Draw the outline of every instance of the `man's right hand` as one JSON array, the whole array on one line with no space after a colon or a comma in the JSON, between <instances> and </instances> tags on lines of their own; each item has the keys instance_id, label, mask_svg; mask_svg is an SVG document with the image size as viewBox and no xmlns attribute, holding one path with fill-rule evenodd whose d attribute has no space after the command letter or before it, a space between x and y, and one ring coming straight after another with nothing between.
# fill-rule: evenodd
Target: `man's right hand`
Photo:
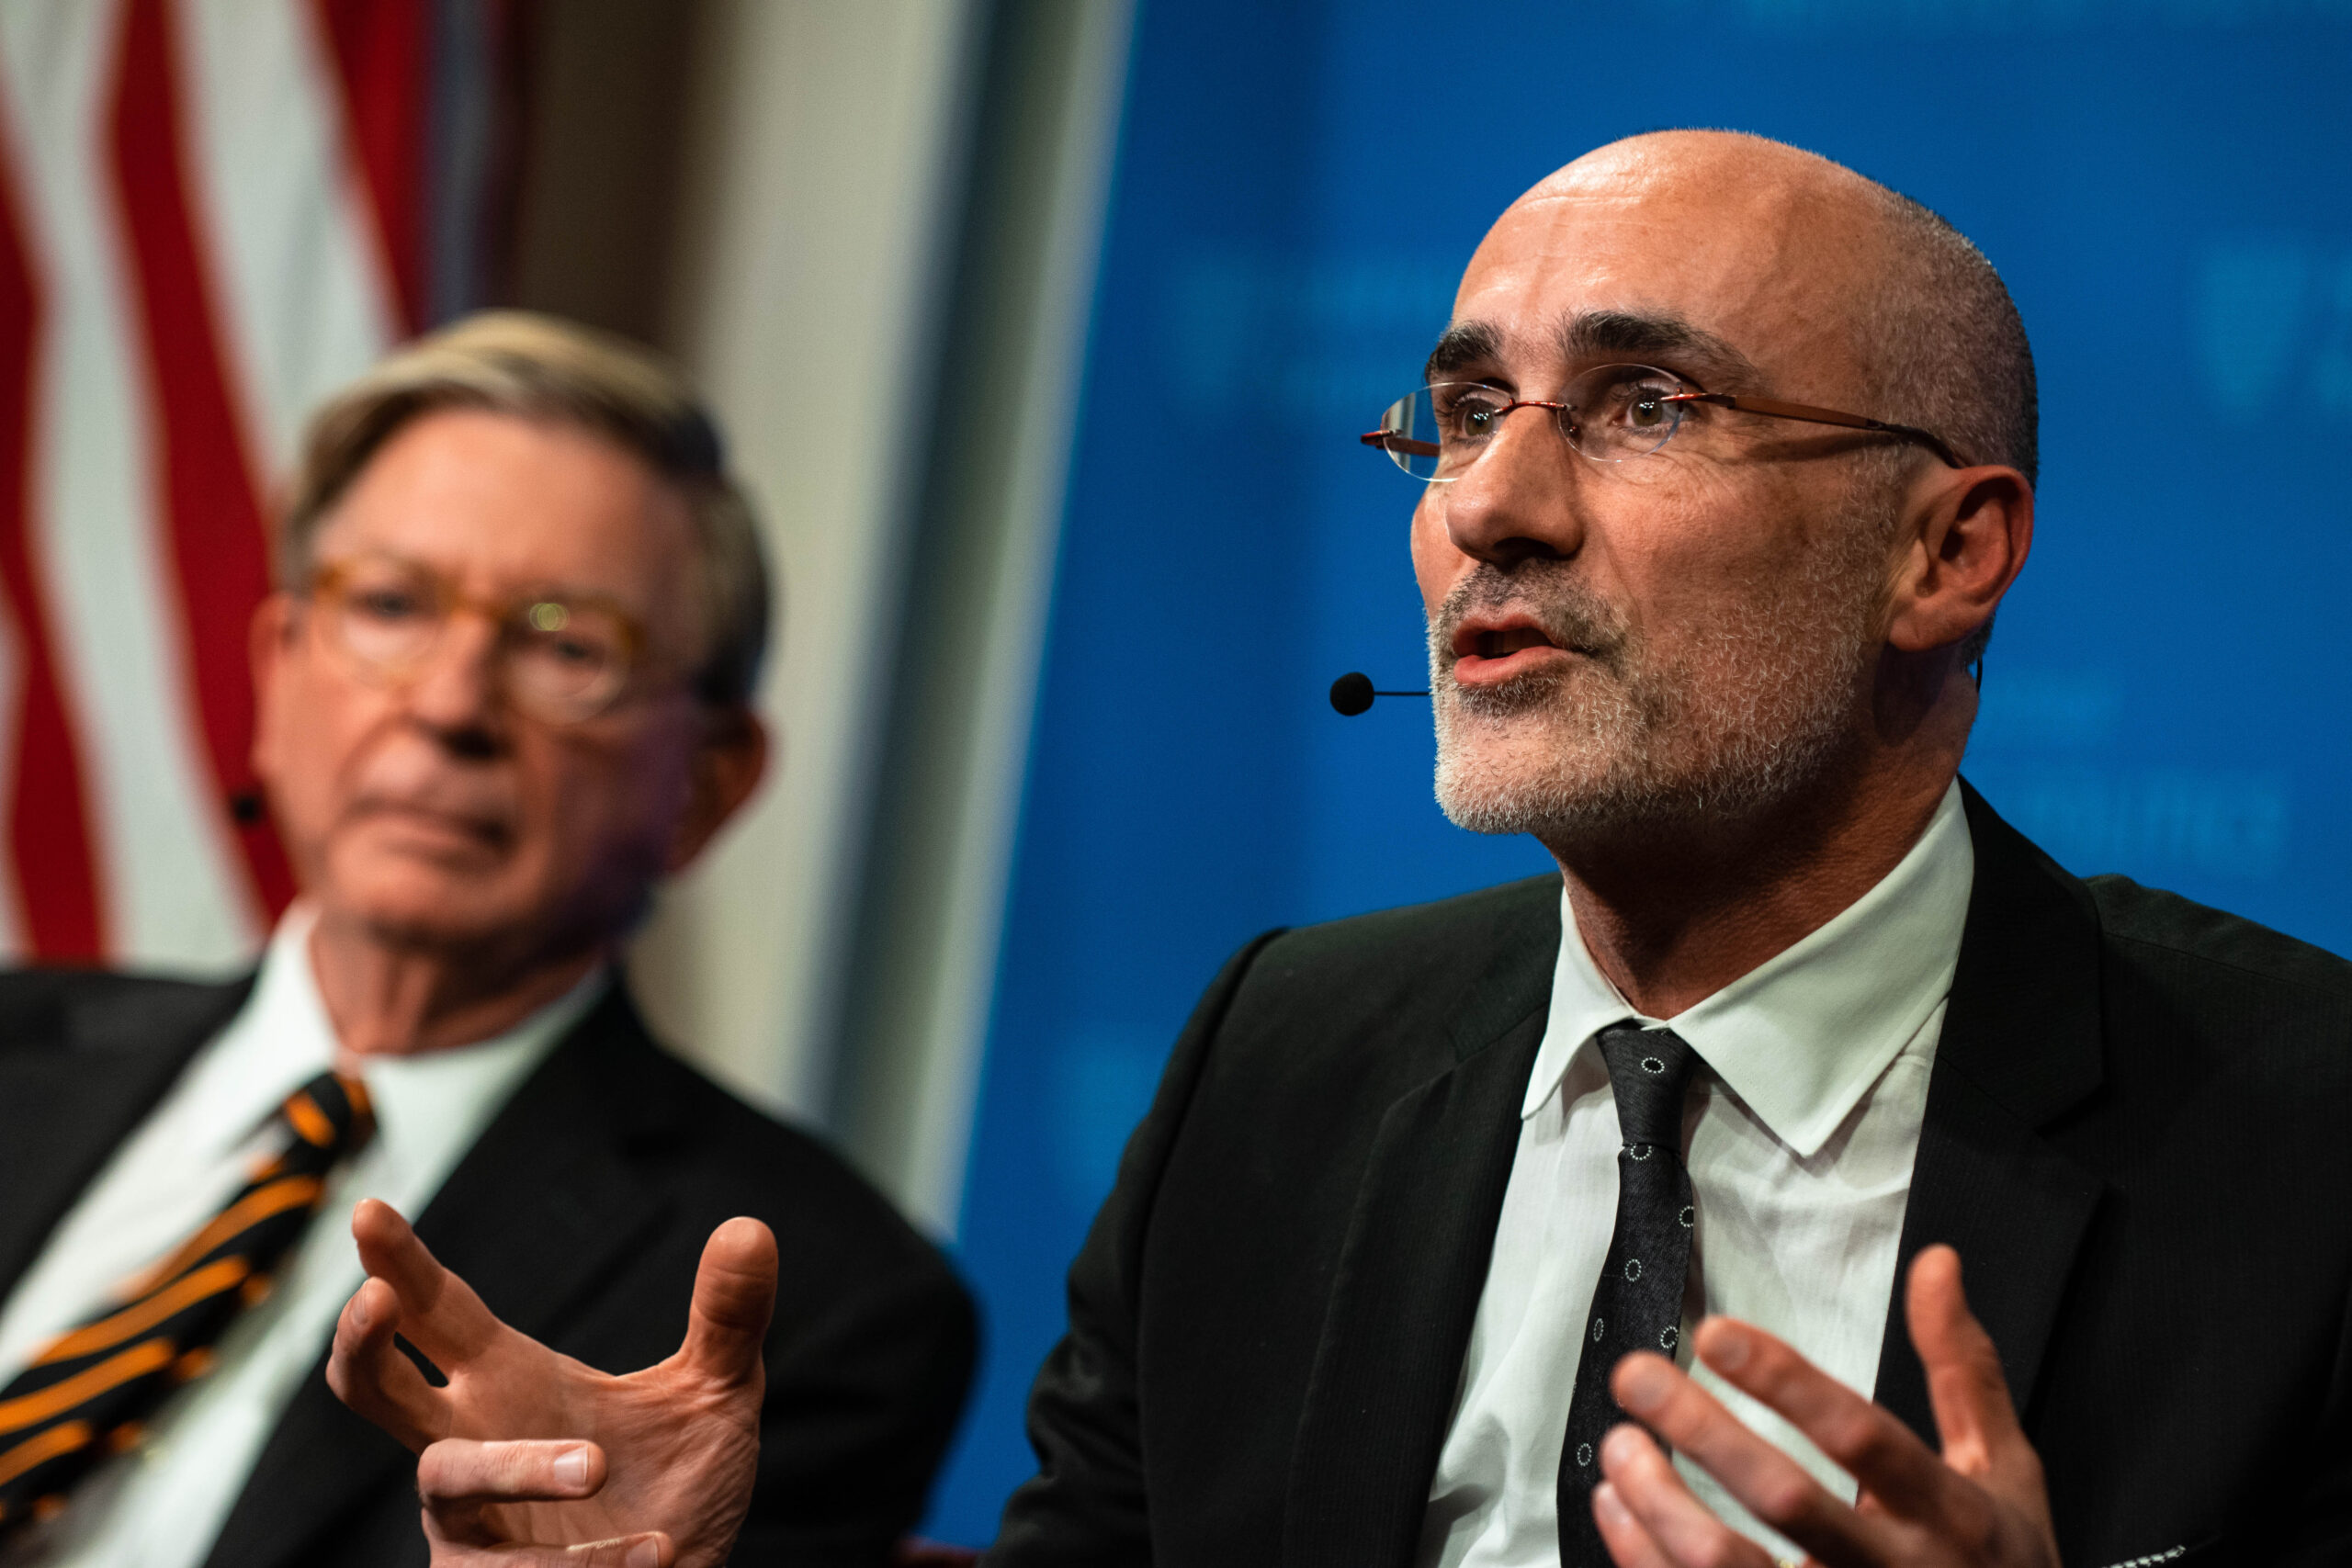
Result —
<instances>
[{"instance_id":1,"label":"man's right hand","mask_svg":"<svg viewBox=\"0 0 2352 1568\"><path fill-rule=\"evenodd\" d=\"M732 1219L714 1232L700 1260L683 1347L658 1365L617 1378L559 1354L501 1323L466 1283L438 1263L396 1211L371 1200L355 1209L352 1228L369 1277L342 1312L326 1375L344 1403L422 1455L417 1475L434 1568L713 1568L724 1562L747 1511L757 1458L764 1372L761 1350L775 1296L777 1253L772 1233L756 1220ZM447 1387L435 1387L393 1341L399 1334L447 1376Z\"/></svg>"},{"instance_id":2,"label":"man's right hand","mask_svg":"<svg viewBox=\"0 0 2352 1568\"><path fill-rule=\"evenodd\" d=\"M1696 1355L1727 1382L1782 1415L1860 1484L1860 1499L1850 1506L1741 1422L1671 1361L1644 1351L1624 1358L1611 1372L1611 1388L1622 1406L1721 1482L1753 1515L1808 1551L1807 1561L1853 1568L2056 1568L2060 1561L2041 1461L2018 1420L1995 1343L1966 1306L1958 1256L1948 1245L1926 1247L1912 1265L1905 1296L1909 1332L1924 1368L1943 1451L1934 1452L1893 1415L1830 1377L1775 1337L1729 1319L1709 1318L1691 1337ZM1769 1568L1770 1558L1699 1502L1650 1434L1628 1423L1611 1430L1601 1445L1606 1481L1593 1492L1594 1518L1616 1562L1627 1568Z\"/></svg>"}]
</instances>

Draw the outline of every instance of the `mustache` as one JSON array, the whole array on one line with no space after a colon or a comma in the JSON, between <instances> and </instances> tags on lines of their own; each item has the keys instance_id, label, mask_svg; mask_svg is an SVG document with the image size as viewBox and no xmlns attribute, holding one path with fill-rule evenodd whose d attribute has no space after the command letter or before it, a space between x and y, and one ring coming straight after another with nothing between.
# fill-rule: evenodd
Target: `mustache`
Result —
<instances>
[{"instance_id":1,"label":"mustache","mask_svg":"<svg viewBox=\"0 0 2352 1568\"><path fill-rule=\"evenodd\" d=\"M1554 644L1578 651L1611 671L1619 668L1631 636L1621 615L1577 575L1572 562L1536 559L1508 569L1483 562L1450 592L1429 626L1432 665L1450 679L1455 635L1464 620L1478 613L1510 613L1531 618Z\"/></svg>"}]
</instances>

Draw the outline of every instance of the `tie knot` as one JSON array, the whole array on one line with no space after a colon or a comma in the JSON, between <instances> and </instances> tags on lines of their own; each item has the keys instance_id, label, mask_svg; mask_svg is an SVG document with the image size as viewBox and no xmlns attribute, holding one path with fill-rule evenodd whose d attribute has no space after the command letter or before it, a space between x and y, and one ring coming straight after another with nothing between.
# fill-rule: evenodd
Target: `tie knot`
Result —
<instances>
[{"instance_id":1,"label":"tie knot","mask_svg":"<svg viewBox=\"0 0 2352 1568\"><path fill-rule=\"evenodd\" d=\"M286 1099L281 1112L300 1141L298 1147L312 1152L312 1157L322 1166L363 1145L375 1130L372 1111L364 1083L356 1077L329 1072L321 1074Z\"/></svg>"},{"instance_id":2,"label":"tie knot","mask_svg":"<svg viewBox=\"0 0 2352 1568\"><path fill-rule=\"evenodd\" d=\"M1628 1145L1662 1145L1673 1150L1679 1147L1683 1100L1696 1056L1690 1046L1669 1029L1646 1029L1630 1021L1603 1029L1596 1037L1610 1073L1623 1139Z\"/></svg>"}]
</instances>

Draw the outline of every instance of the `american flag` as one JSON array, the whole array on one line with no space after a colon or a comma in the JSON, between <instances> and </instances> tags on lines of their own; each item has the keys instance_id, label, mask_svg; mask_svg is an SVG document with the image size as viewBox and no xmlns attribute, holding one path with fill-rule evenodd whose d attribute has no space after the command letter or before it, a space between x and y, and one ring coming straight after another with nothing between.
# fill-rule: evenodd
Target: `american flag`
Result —
<instances>
[{"instance_id":1,"label":"american flag","mask_svg":"<svg viewBox=\"0 0 2352 1568\"><path fill-rule=\"evenodd\" d=\"M293 891L286 856L266 821L234 804L251 792L247 626L268 584L267 513L310 406L413 331L479 300L511 111L516 17L501 0L0 0L0 954L17 958L218 968L245 959Z\"/></svg>"}]
</instances>

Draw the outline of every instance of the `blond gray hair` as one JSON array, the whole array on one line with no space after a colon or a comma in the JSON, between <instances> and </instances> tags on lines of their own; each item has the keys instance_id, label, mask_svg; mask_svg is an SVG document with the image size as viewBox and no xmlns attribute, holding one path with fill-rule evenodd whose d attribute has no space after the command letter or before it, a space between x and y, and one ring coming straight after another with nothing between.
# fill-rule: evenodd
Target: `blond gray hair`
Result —
<instances>
[{"instance_id":1,"label":"blond gray hair","mask_svg":"<svg viewBox=\"0 0 2352 1568\"><path fill-rule=\"evenodd\" d=\"M507 310L473 314L401 348L330 400L311 418L277 530L277 570L280 588L300 592L311 580L316 536L339 501L392 434L421 415L447 408L481 410L575 426L612 442L644 463L684 498L698 551L698 593L704 645L691 682L699 698L715 707L744 706L753 694L770 636L770 573L750 501L727 467L722 438L714 420L677 372L645 350L616 337L548 316Z\"/></svg>"}]
</instances>

